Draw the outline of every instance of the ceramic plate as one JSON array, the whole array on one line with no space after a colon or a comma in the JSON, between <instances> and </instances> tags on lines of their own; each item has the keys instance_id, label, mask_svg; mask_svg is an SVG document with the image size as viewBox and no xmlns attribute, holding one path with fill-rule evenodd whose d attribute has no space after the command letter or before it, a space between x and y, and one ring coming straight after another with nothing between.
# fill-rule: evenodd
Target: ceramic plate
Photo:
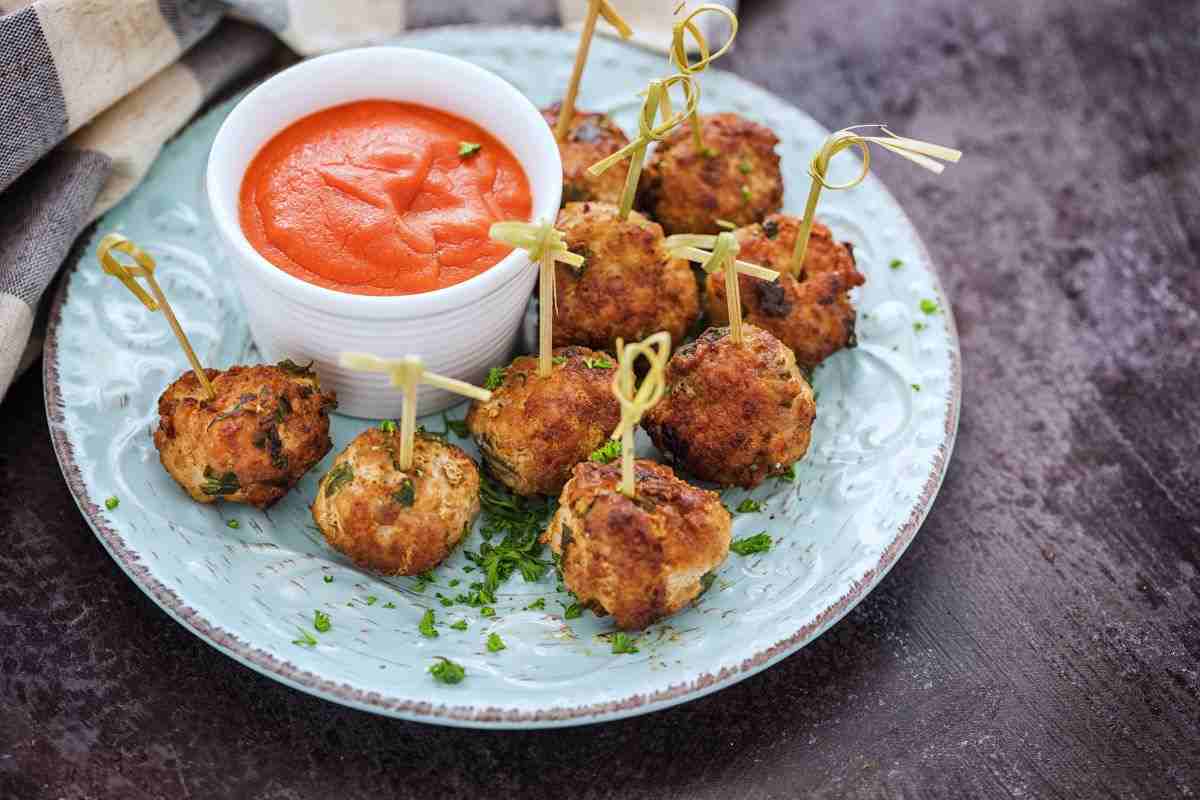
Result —
<instances>
[{"instance_id":1,"label":"ceramic plate","mask_svg":"<svg viewBox=\"0 0 1200 800\"><path fill-rule=\"evenodd\" d=\"M442 607L435 594L453 596L472 580L461 548L435 572L435 584L419 592L414 578L387 579L363 573L327 547L313 527L307 505L333 453L268 513L231 505L201 506L190 501L161 468L151 439L159 393L186 365L163 320L147 316L135 300L96 268L92 240L57 297L45 353L47 407L54 444L70 488L100 540L133 581L177 621L224 653L285 684L346 705L407 719L475 727L520 728L581 724L645 713L704 695L747 677L795 651L829 628L878 583L915 535L941 482L952 447L959 411L959 354L950 309L918 233L882 185L871 177L855 191L824 193L820 217L854 248L867 283L855 293L860 314L859 347L830 358L817 372L818 413L811 449L790 483L772 479L752 493L764 510L734 515L735 538L767 530L777 543L766 555L728 557L711 589L691 608L639 634L636 655L614 655L603 637L611 625L589 614L567 621L552 573L533 585L515 576L503 586L492 619L467 606ZM201 182L208 150L230 102L208 112L167 147L142 185L99 223L94 239L112 230L124 233L156 256L161 280L205 365L221 367L258 360L208 214ZM412 34L402 41L472 60L504 76L540 105L555 99L567 80L576 37L547 29L447 28ZM804 113L733 75L714 70L703 76L703 108L748 113L779 133L790 212L800 211L807 188L806 162L827 132ZM601 39L595 43L580 107L609 110L630 131L639 103L634 93L666 68L662 56ZM436 683L426 670L437 655L464 664L468 677L454 687ZM318 608L330 615L333 627L311 649L294 643ZM335 453L369 423L335 416ZM434 640L419 635L418 620L432 606L441 630ZM492 655L483 644L494 630L508 647ZM732 509L749 495L734 489L723 496ZM833 176L838 181L857 169L847 157ZM938 302L936 315L919 310L923 298ZM545 597L544 610L523 610L538 597ZM480 534L473 531L465 546L477 549ZM121 499L116 510L104 508L109 496ZM643 434L638 452L654 453ZM466 631L448 627L463 618Z\"/></svg>"}]
</instances>

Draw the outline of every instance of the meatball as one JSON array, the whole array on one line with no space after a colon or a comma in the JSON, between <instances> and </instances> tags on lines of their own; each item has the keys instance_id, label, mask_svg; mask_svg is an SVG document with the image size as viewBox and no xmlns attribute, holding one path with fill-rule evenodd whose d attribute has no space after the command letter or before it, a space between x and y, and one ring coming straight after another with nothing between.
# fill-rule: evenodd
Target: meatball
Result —
<instances>
[{"instance_id":1,"label":"meatball","mask_svg":"<svg viewBox=\"0 0 1200 800\"><path fill-rule=\"evenodd\" d=\"M616 152L629 143L628 137L606 114L575 111L565 139L558 142L563 168L562 203L589 201L615 203L619 202L629 168L628 161L615 165L597 177L586 172L589 167ZM552 130L558 123L561 104L555 104L541 111Z\"/></svg>"},{"instance_id":2,"label":"meatball","mask_svg":"<svg viewBox=\"0 0 1200 800\"><path fill-rule=\"evenodd\" d=\"M732 113L702 116L703 150L696 149L690 124L681 125L657 147L646 165L641 184L639 207L660 223L667 234L690 233L720 233L719 219L741 226L757 222L781 208L783 192L780 158L774 150L779 141L770 129Z\"/></svg>"},{"instance_id":3,"label":"meatball","mask_svg":"<svg viewBox=\"0 0 1200 800\"><path fill-rule=\"evenodd\" d=\"M700 314L698 284L689 263L668 257L662 228L634 211L622 222L615 205L604 203L568 203L559 213L557 223L569 248L587 259L579 270L558 262L556 269L556 302L553 337L554 346L574 344L615 352L615 340L636 341L658 331L667 331L676 345Z\"/></svg>"},{"instance_id":4,"label":"meatball","mask_svg":"<svg viewBox=\"0 0 1200 800\"><path fill-rule=\"evenodd\" d=\"M772 283L746 275L739 275L741 300L745 320L770 332L793 350L800 366L810 370L838 350L856 346L855 328L856 313L850 301L849 290L864 283L866 278L858 271L850 245L836 242L828 228L818 223L813 225L802 271L798 277L791 274L789 268L801 219L777 213L763 223L740 228L736 233L741 248L739 259L780 271L780 278ZM727 324L728 318L723 271L709 275L706 282L706 306L709 318L715 326Z\"/></svg>"},{"instance_id":5,"label":"meatball","mask_svg":"<svg viewBox=\"0 0 1200 800\"><path fill-rule=\"evenodd\" d=\"M639 629L683 608L703 591L704 576L718 567L728 555L731 538L731 517L717 493L697 488L676 477L670 467L647 460L635 461L636 497L629 498L618 490L621 479L621 464L602 465L590 462L578 464L560 496L559 506L542 538L558 556L564 584L584 604L601 614L611 614L620 629Z\"/></svg>"},{"instance_id":6,"label":"meatball","mask_svg":"<svg viewBox=\"0 0 1200 800\"><path fill-rule=\"evenodd\" d=\"M728 486L755 487L771 475L779 475L807 452L816 406L811 388L799 371L793 353L772 334L750 325L743 325L743 344L735 344L726 328L710 328L697 339L679 349L667 364L665 397L645 414L642 424L659 450L676 466L701 479Z\"/></svg>"},{"instance_id":7,"label":"meatball","mask_svg":"<svg viewBox=\"0 0 1200 800\"><path fill-rule=\"evenodd\" d=\"M609 357L585 347L568 347L555 350L551 374L543 378L537 374L537 356L526 356L515 359L505 372L503 383L495 389L489 402L474 401L465 420L490 472L519 495L559 494L575 464L587 460L590 454L604 443L620 421L620 406L610 387L617 364Z\"/></svg>"},{"instance_id":8,"label":"meatball","mask_svg":"<svg viewBox=\"0 0 1200 800\"><path fill-rule=\"evenodd\" d=\"M287 360L279 365L234 366L225 371L210 369L205 371L218 397L211 401L195 374L189 370L167 388L158 400L159 424L153 438L164 468L193 499L204 504L222 500L267 508L284 496L331 448L328 411L337 405L334 393L322 393L316 374Z\"/></svg>"},{"instance_id":9,"label":"meatball","mask_svg":"<svg viewBox=\"0 0 1200 800\"><path fill-rule=\"evenodd\" d=\"M446 558L463 537L480 511L480 476L474 461L458 447L420 431L415 437L412 469L401 470L398 461L401 443L399 431L371 428L358 435L335 460L331 469L321 480L312 509L313 518L329 544L361 566L390 575L413 575L429 570Z\"/></svg>"}]
</instances>

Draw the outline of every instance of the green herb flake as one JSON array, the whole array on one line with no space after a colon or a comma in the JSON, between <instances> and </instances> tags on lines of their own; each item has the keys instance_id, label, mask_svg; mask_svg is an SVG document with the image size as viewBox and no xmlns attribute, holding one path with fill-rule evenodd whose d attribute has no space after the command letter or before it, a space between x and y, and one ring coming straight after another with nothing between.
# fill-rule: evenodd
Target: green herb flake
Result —
<instances>
[{"instance_id":1,"label":"green herb flake","mask_svg":"<svg viewBox=\"0 0 1200 800\"><path fill-rule=\"evenodd\" d=\"M553 356L552 359L552 364L556 366L560 366L566 363L568 359L564 356Z\"/></svg>"},{"instance_id":2,"label":"green herb flake","mask_svg":"<svg viewBox=\"0 0 1200 800\"><path fill-rule=\"evenodd\" d=\"M745 160L741 160L738 165L738 169L741 174L746 175L750 174L753 170L753 167L751 163Z\"/></svg>"},{"instance_id":3,"label":"green herb flake","mask_svg":"<svg viewBox=\"0 0 1200 800\"><path fill-rule=\"evenodd\" d=\"M413 481L409 478L405 478L400 485L400 489L392 494L392 499L401 506L408 507L413 507L415 500L415 489Z\"/></svg>"},{"instance_id":4,"label":"green herb flake","mask_svg":"<svg viewBox=\"0 0 1200 800\"><path fill-rule=\"evenodd\" d=\"M545 598L538 598L534 601L526 606L524 610L544 610L545 606Z\"/></svg>"},{"instance_id":5,"label":"green herb flake","mask_svg":"<svg viewBox=\"0 0 1200 800\"><path fill-rule=\"evenodd\" d=\"M388 609L393 609L398 608L394 602L388 601L383 606L383 608Z\"/></svg>"},{"instance_id":6,"label":"green herb flake","mask_svg":"<svg viewBox=\"0 0 1200 800\"><path fill-rule=\"evenodd\" d=\"M769 551L773 543L772 538L767 532L763 531L755 535L733 541L730 546L730 550L738 555L745 556L758 553L763 553Z\"/></svg>"},{"instance_id":7,"label":"green herb flake","mask_svg":"<svg viewBox=\"0 0 1200 800\"><path fill-rule=\"evenodd\" d=\"M919 392L921 391L921 386L918 384L913 383L915 384L911 384L911 387L914 391Z\"/></svg>"},{"instance_id":8,"label":"green herb flake","mask_svg":"<svg viewBox=\"0 0 1200 800\"><path fill-rule=\"evenodd\" d=\"M465 420L456 420L450 419L444 412L443 419L447 431L452 433L459 438L465 439L469 437L469 429Z\"/></svg>"},{"instance_id":9,"label":"green herb flake","mask_svg":"<svg viewBox=\"0 0 1200 800\"><path fill-rule=\"evenodd\" d=\"M332 575L324 575L323 577L323 581L328 584L333 582L334 579Z\"/></svg>"},{"instance_id":10,"label":"green herb flake","mask_svg":"<svg viewBox=\"0 0 1200 800\"><path fill-rule=\"evenodd\" d=\"M296 627L300 637L291 641L292 643L298 645L311 648L316 646L318 642L312 635L302 628Z\"/></svg>"},{"instance_id":11,"label":"green herb flake","mask_svg":"<svg viewBox=\"0 0 1200 800\"><path fill-rule=\"evenodd\" d=\"M327 498L333 497L346 485L354 479L354 469L348 461L339 464L332 469L325 478L325 486L324 493Z\"/></svg>"},{"instance_id":12,"label":"green herb flake","mask_svg":"<svg viewBox=\"0 0 1200 800\"><path fill-rule=\"evenodd\" d=\"M569 620L581 617L583 612L583 608L581 604L577 602L573 602L564 606L564 619Z\"/></svg>"},{"instance_id":13,"label":"green herb flake","mask_svg":"<svg viewBox=\"0 0 1200 800\"><path fill-rule=\"evenodd\" d=\"M331 628L331 620L328 614L319 610L314 610L314 617L313 626L319 633L327 633Z\"/></svg>"},{"instance_id":14,"label":"green herb flake","mask_svg":"<svg viewBox=\"0 0 1200 800\"><path fill-rule=\"evenodd\" d=\"M467 630L468 626L468 621L464 618L458 620L450 625L449 627L455 630L462 631Z\"/></svg>"},{"instance_id":15,"label":"green herb flake","mask_svg":"<svg viewBox=\"0 0 1200 800\"><path fill-rule=\"evenodd\" d=\"M784 482L796 482L795 464L790 464L788 468L777 477L777 480Z\"/></svg>"},{"instance_id":16,"label":"green herb flake","mask_svg":"<svg viewBox=\"0 0 1200 800\"><path fill-rule=\"evenodd\" d=\"M312 369L313 363L311 360L307 366L301 366L297 364L290 359L285 359L277 363L277 367L290 375L299 376L307 376L313 374Z\"/></svg>"},{"instance_id":17,"label":"green herb flake","mask_svg":"<svg viewBox=\"0 0 1200 800\"><path fill-rule=\"evenodd\" d=\"M240 524L239 520L235 519L230 519L225 523L228 528L236 530L240 528Z\"/></svg>"},{"instance_id":18,"label":"green herb flake","mask_svg":"<svg viewBox=\"0 0 1200 800\"><path fill-rule=\"evenodd\" d=\"M462 141L460 144L458 151L458 156L465 158L473 156L481 150L483 144Z\"/></svg>"},{"instance_id":19,"label":"green herb flake","mask_svg":"<svg viewBox=\"0 0 1200 800\"><path fill-rule=\"evenodd\" d=\"M120 502L119 498L115 496L111 496L105 500L105 505L106 509L110 511L115 510L119 506Z\"/></svg>"},{"instance_id":20,"label":"green herb flake","mask_svg":"<svg viewBox=\"0 0 1200 800\"><path fill-rule=\"evenodd\" d=\"M892 259L889 263L889 268L893 270L897 270L901 269L903 265L903 261L899 259Z\"/></svg>"},{"instance_id":21,"label":"green herb flake","mask_svg":"<svg viewBox=\"0 0 1200 800\"><path fill-rule=\"evenodd\" d=\"M482 617L489 618L494 617L496 613L494 609L490 606L485 606L480 609L480 613Z\"/></svg>"},{"instance_id":22,"label":"green herb flake","mask_svg":"<svg viewBox=\"0 0 1200 800\"><path fill-rule=\"evenodd\" d=\"M490 369L485 382L484 388L490 391L496 390L503 385L507 371L507 367L494 367Z\"/></svg>"},{"instance_id":23,"label":"green herb flake","mask_svg":"<svg viewBox=\"0 0 1200 800\"><path fill-rule=\"evenodd\" d=\"M435 615L433 609L427 609L419 622L418 629L422 636L429 638L435 638L439 635L435 627Z\"/></svg>"},{"instance_id":24,"label":"green herb flake","mask_svg":"<svg viewBox=\"0 0 1200 800\"><path fill-rule=\"evenodd\" d=\"M452 588L457 586L462 582L457 578L452 578L447 584Z\"/></svg>"},{"instance_id":25,"label":"green herb flake","mask_svg":"<svg viewBox=\"0 0 1200 800\"><path fill-rule=\"evenodd\" d=\"M594 358L590 357L585 357L584 362L585 366L592 369L610 369L614 367L614 364L604 355L602 354Z\"/></svg>"},{"instance_id":26,"label":"green herb flake","mask_svg":"<svg viewBox=\"0 0 1200 800\"><path fill-rule=\"evenodd\" d=\"M415 592L419 593L424 592L425 588L432 583L434 579L431 571L427 571L416 575L416 583L413 588Z\"/></svg>"},{"instance_id":27,"label":"green herb flake","mask_svg":"<svg viewBox=\"0 0 1200 800\"><path fill-rule=\"evenodd\" d=\"M928 315L936 314L940 310L938 304L933 300L927 298L920 301L919 306L921 311Z\"/></svg>"},{"instance_id":28,"label":"green herb flake","mask_svg":"<svg viewBox=\"0 0 1200 800\"><path fill-rule=\"evenodd\" d=\"M701 588L701 594L702 594L708 591L716 580L716 572L707 572L700 578Z\"/></svg>"},{"instance_id":29,"label":"green herb flake","mask_svg":"<svg viewBox=\"0 0 1200 800\"><path fill-rule=\"evenodd\" d=\"M622 443L620 439L609 439L601 446L592 452L589 456L589 461L605 464L611 463L621 457L622 449Z\"/></svg>"},{"instance_id":30,"label":"green herb flake","mask_svg":"<svg viewBox=\"0 0 1200 800\"><path fill-rule=\"evenodd\" d=\"M391 420L384 420L379 423L379 429L385 433L392 434L396 433L398 431L398 427L395 421Z\"/></svg>"},{"instance_id":31,"label":"green herb flake","mask_svg":"<svg viewBox=\"0 0 1200 800\"><path fill-rule=\"evenodd\" d=\"M367 606L371 606L375 605L378 601L378 596L370 595L365 597L365 603Z\"/></svg>"},{"instance_id":32,"label":"green herb flake","mask_svg":"<svg viewBox=\"0 0 1200 800\"><path fill-rule=\"evenodd\" d=\"M438 657L438 661L429 668L430 673L436 681L446 684L458 684L465 678L465 669L460 665L444 657Z\"/></svg>"},{"instance_id":33,"label":"green herb flake","mask_svg":"<svg viewBox=\"0 0 1200 800\"><path fill-rule=\"evenodd\" d=\"M625 632L617 632L612 635L611 642L613 654L634 654L640 651L636 645L636 639L631 638Z\"/></svg>"},{"instance_id":34,"label":"green herb flake","mask_svg":"<svg viewBox=\"0 0 1200 800\"><path fill-rule=\"evenodd\" d=\"M917 321L913 323L913 328L914 332L920 332L924 330L928 327L927 324L921 321Z\"/></svg>"},{"instance_id":35,"label":"green herb flake","mask_svg":"<svg viewBox=\"0 0 1200 800\"><path fill-rule=\"evenodd\" d=\"M206 466L204 472L205 481L201 484L201 491L207 496L220 496L234 494L240 490L240 483L237 475L231 471L220 474L216 473L212 468Z\"/></svg>"},{"instance_id":36,"label":"green herb flake","mask_svg":"<svg viewBox=\"0 0 1200 800\"><path fill-rule=\"evenodd\" d=\"M736 508L737 513L752 513L761 511L762 507L760 503L752 498L745 498Z\"/></svg>"},{"instance_id":37,"label":"green herb flake","mask_svg":"<svg viewBox=\"0 0 1200 800\"><path fill-rule=\"evenodd\" d=\"M490 476L485 475L480 494L483 522L481 528L483 542L477 551L464 551L472 566L463 571L479 570L482 579L470 585L470 593L457 596L456 601L475 607L492 605L499 586L515 572L519 572L526 582L536 582L544 575L551 562L542 559L543 546L538 539L557 506L554 500L542 497L527 498L516 495Z\"/></svg>"},{"instance_id":38,"label":"green herb flake","mask_svg":"<svg viewBox=\"0 0 1200 800\"><path fill-rule=\"evenodd\" d=\"M494 653L506 649L506 646L501 637L497 633L493 632L488 635L486 642L486 648L489 652Z\"/></svg>"},{"instance_id":39,"label":"green herb flake","mask_svg":"<svg viewBox=\"0 0 1200 800\"><path fill-rule=\"evenodd\" d=\"M744 202L748 203L752 200L752 195L751 191L748 186L744 185L741 188L741 195Z\"/></svg>"},{"instance_id":40,"label":"green herb flake","mask_svg":"<svg viewBox=\"0 0 1200 800\"><path fill-rule=\"evenodd\" d=\"M716 157L719 153L719 151L709 146L703 146L700 150L700 155L705 158L711 158Z\"/></svg>"},{"instance_id":41,"label":"green herb flake","mask_svg":"<svg viewBox=\"0 0 1200 800\"><path fill-rule=\"evenodd\" d=\"M439 595L438 594L438 599L440 603L443 607L451 607L456 603L453 599Z\"/></svg>"}]
</instances>

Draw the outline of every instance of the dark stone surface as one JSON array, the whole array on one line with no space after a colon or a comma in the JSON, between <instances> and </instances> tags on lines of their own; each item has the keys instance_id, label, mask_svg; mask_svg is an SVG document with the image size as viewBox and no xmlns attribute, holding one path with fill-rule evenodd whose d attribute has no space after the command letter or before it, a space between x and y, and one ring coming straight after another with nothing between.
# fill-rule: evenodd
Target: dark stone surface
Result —
<instances>
[{"instance_id":1,"label":"dark stone surface","mask_svg":"<svg viewBox=\"0 0 1200 800\"><path fill-rule=\"evenodd\" d=\"M1200 71L1200 5L1191 0L891 0L838 11L831 4L743 0L743 39L725 65L789 98L830 126L878 120L967 150L963 164L936 181L894 159L879 158L878 169L917 221L943 271L962 335L965 396L958 444L943 491L916 542L878 589L827 635L781 664L718 694L649 717L565 731L485 734L402 723L341 708L285 688L223 657L173 622L125 579L83 522L59 474L47 435L40 374L21 379L0 412L0 797L47 797L578 797L1174 797L1200 794L1200 289L1200 133L1195 83ZM460 21L477 12L499 22L519 3L414 3L413 23ZM550 21L554 4L540 1L513 18Z\"/></svg>"}]
</instances>

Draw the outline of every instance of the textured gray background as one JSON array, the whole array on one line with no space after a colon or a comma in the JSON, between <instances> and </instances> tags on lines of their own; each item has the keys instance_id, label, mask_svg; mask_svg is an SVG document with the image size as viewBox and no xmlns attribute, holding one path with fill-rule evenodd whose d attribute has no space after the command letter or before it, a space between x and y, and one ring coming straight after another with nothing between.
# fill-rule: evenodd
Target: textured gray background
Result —
<instances>
[{"instance_id":1,"label":"textured gray background","mask_svg":"<svg viewBox=\"0 0 1200 800\"><path fill-rule=\"evenodd\" d=\"M595 727L539 733L482 733L448 730L372 717L295 693L228 660L173 623L122 575L84 524L58 472L46 432L40 374L25 375L0 410L0 797L479 797L522 792L534 797L1172 797L1200 795L1200 269L1200 173L1197 169L1200 5L1191 0L887 0L845 11L799 0L743 0L741 43L723 65L792 100L829 126L877 120L967 150L963 164L934 181L892 158L876 166L924 232L954 302L963 346L965 393L959 440L945 486L920 536L882 585L825 637L777 666L721 693L653 716ZM553 2L413 2L413 26L476 20L554 22Z\"/></svg>"}]
</instances>

